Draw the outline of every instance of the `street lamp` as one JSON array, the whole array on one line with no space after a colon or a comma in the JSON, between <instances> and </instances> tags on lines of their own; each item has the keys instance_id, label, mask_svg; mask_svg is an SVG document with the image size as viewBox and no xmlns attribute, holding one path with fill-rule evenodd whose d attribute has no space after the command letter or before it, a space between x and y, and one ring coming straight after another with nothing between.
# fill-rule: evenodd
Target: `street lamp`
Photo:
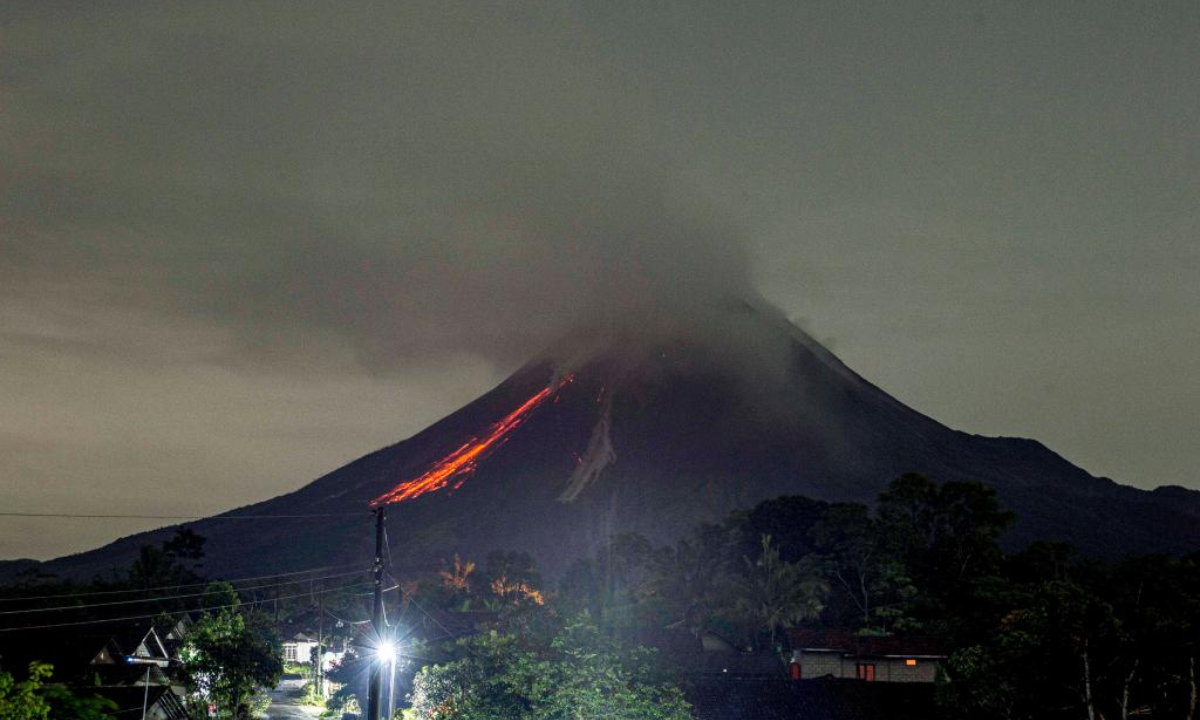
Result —
<instances>
[{"instance_id":1,"label":"street lamp","mask_svg":"<svg viewBox=\"0 0 1200 720\"><path fill-rule=\"evenodd\" d=\"M135 656L127 656L125 659L127 663L132 664L146 665L146 673L144 683L144 696L142 712L142 720L146 720L148 704L148 697L150 682L150 667L159 665L158 661L153 659L139 658Z\"/></svg>"},{"instance_id":2,"label":"street lamp","mask_svg":"<svg viewBox=\"0 0 1200 720\"><path fill-rule=\"evenodd\" d=\"M380 666L380 672L385 663L389 670L388 694L387 699L387 719L390 720L394 711L394 690L395 668L398 652L396 644L390 640L382 640L375 650L376 659Z\"/></svg>"},{"instance_id":3,"label":"street lamp","mask_svg":"<svg viewBox=\"0 0 1200 720\"><path fill-rule=\"evenodd\" d=\"M393 642L384 640L376 647L375 652L376 657L380 662L394 663L396 658L396 648Z\"/></svg>"}]
</instances>

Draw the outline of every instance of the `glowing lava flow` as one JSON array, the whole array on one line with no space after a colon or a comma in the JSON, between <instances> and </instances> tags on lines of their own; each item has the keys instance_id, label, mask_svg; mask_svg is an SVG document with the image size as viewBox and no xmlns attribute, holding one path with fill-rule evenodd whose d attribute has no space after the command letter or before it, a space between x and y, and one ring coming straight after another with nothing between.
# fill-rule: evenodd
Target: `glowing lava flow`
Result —
<instances>
[{"instance_id":1,"label":"glowing lava flow","mask_svg":"<svg viewBox=\"0 0 1200 720\"><path fill-rule=\"evenodd\" d=\"M428 471L416 478L402 482L390 491L372 501L370 506L375 507L410 500L426 493L444 489L454 477L468 475L475 470L479 461L492 449L507 440L514 430L524 423L535 409L566 385L574 380L574 374L567 374L527 400L523 404L500 420L490 426L482 437L474 437L453 452L433 465ZM462 476L452 489L458 489L466 479Z\"/></svg>"}]
</instances>

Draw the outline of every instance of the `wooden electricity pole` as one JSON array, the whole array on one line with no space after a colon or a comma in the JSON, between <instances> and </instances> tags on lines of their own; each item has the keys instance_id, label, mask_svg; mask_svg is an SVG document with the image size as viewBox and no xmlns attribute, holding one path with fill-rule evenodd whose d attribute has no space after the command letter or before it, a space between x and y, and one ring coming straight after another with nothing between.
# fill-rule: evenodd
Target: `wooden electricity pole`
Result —
<instances>
[{"instance_id":1,"label":"wooden electricity pole","mask_svg":"<svg viewBox=\"0 0 1200 720\"><path fill-rule=\"evenodd\" d=\"M374 589L372 622L375 646L370 662L367 720L380 720L383 672L382 673L383 660L378 652L384 641L386 633L383 620L383 558L385 505L380 505L376 510L376 528L374 570Z\"/></svg>"}]
</instances>

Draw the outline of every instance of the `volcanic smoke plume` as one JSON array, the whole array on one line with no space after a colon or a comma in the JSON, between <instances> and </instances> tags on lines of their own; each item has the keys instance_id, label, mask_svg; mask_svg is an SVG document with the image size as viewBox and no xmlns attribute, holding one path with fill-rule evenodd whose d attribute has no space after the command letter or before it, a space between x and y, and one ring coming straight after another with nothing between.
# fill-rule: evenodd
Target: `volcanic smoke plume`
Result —
<instances>
[{"instance_id":1,"label":"volcanic smoke plume","mask_svg":"<svg viewBox=\"0 0 1200 720\"><path fill-rule=\"evenodd\" d=\"M637 532L657 543L673 542L702 522L713 522L768 498L799 494L831 501L869 501L898 474L915 471L937 478L972 478L994 486L1002 503L1022 517L1013 541L1070 539L1091 554L1137 551L1177 552L1196 547L1200 498L1185 491L1146 493L1093 477L1036 442L1010 438L989 438L955 431L898 402L854 372L799 328L746 303L731 303L715 314L658 322L662 335L598 329L573 334L528 362L499 386L414 436L359 459L293 493L233 512L292 516L323 512L347 518L300 531L286 521L262 527L213 519L190 525L209 539L211 564L218 572L285 571L320 563L350 563L370 553L371 534L364 530L367 505L390 504L387 521L397 568L425 569L454 554L480 559L498 550L529 552L550 577L562 572L576 559L593 555L615 534ZM138 535L97 552L65 559L48 570L86 577L136 555L139 545L162 539ZM724 340L667 329L725 326Z\"/></svg>"}]
</instances>

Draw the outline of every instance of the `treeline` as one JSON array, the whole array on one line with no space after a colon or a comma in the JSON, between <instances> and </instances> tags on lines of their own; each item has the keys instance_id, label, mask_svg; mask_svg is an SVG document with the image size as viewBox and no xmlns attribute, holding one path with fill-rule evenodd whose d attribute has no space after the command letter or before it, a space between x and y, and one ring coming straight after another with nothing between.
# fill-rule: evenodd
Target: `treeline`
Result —
<instances>
[{"instance_id":1,"label":"treeline","mask_svg":"<svg viewBox=\"0 0 1200 720\"><path fill-rule=\"evenodd\" d=\"M671 546L657 546L637 534L617 536L595 556L575 562L553 588L544 587L531 558L522 554L494 554L480 566L456 557L439 574L409 582L404 591L431 608L494 610L500 619L492 629L527 648L541 626L544 645L571 622L582 622L628 647L657 628L684 628L694 634L715 633L745 651L786 653L785 629L792 627L851 628L863 634L916 635L947 649L937 688L938 704L947 717L1000 718L1125 718L1143 716L1194 718L1197 704L1196 658L1200 645L1200 574L1196 557L1133 557L1109 561L1080 558L1066 544L1036 543L1014 554L1003 551L999 541L1016 518L1001 508L991 487L975 482L934 482L920 475L905 475L892 482L872 507L856 503L828 503L797 496L776 498L703 527ZM468 662L466 655L431 650L438 660ZM659 657L656 665L669 671L673 658Z\"/></svg>"},{"instance_id":2,"label":"treeline","mask_svg":"<svg viewBox=\"0 0 1200 720\"><path fill-rule=\"evenodd\" d=\"M939 485L915 474L895 480L879 498L874 510L858 503L826 503L797 495L768 500L750 510L733 512L724 522L701 526L673 546L657 547L640 535L620 535L594 557L580 560L567 570L557 590L556 601L574 610L585 610L610 628L684 627L696 634L714 632L745 651L783 651L786 627L847 627L867 633L922 633L954 646L971 639L980 609L973 599L978 589L1002 574L1005 558L997 539L1014 518L1000 509L991 488L975 482L949 482Z\"/></svg>"},{"instance_id":3,"label":"treeline","mask_svg":"<svg viewBox=\"0 0 1200 720\"><path fill-rule=\"evenodd\" d=\"M201 589L206 580L203 569L205 538L188 528L183 528L159 545L143 545L128 568L113 569L105 575L96 575L89 583L60 578L35 566L19 572L11 582L0 587L0 600L4 600L5 610L37 610L39 614L13 620L8 627L52 623L58 621L72 622L124 616L137 612L176 612L197 606L193 599L175 597L187 593L189 588ZM132 603L116 604L132 598L147 601L131 608Z\"/></svg>"},{"instance_id":4,"label":"treeline","mask_svg":"<svg viewBox=\"0 0 1200 720\"><path fill-rule=\"evenodd\" d=\"M275 686L281 674L280 643L274 618L259 609L270 596L287 587L266 577L239 588L228 582L210 582L203 577L204 537L183 528L160 546L144 545L128 569L85 583L63 580L32 567L0 592L0 718L108 720L130 709L117 707L107 696L131 685L119 662L92 667L87 664L116 637L138 642L153 630L171 654L170 663L160 669L166 678L157 683L183 689L180 699L192 717L248 718L260 713L267 701L261 690ZM121 652L134 652L134 646L120 646Z\"/></svg>"},{"instance_id":5,"label":"treeline","mask_svg":"<svg viewBox=\"0 0 1200 720\"><path fill-rule=\"evenodd\" d=\"M526 553L498 552L480 560L449 557L440 573L396 578L388 599L389 622L404 644L396 695L416 703L409 716L425 718L433 707L444 720L523 708L534 716L555 717L556 708L590 707L599 715L615 711L615 697L625 717L687 717L680 690L690 658L638 649L663 628L719 636L741 650L786 657L786 628L850 628L861 633L919 636L947 650L935 693L943 716L995 719L1173 717L1194 720L1198 700L1196 660L1200 650L1200 557L1145 556L1103 560L1078 557L1066 544L1038 543L1011 553L1000 542L1015 518L1001 508L991 488L977 482L934 482L917 474L894 480L872 506L781 496L697 529L669 547L636 535L617 536L592 557L577 560L555 583L547 583ZM144 548L128 570L88 584L63 583L31 573L0 593L5 609L73 606L42 616L9 615L3 624L107 619L132 614L173 613L210 607L199 617L211 619L195 640L216 643L206 653L252 646L261 664L279 647L272 624L323 622L326 636L340 635L360 645L335 681L347 683L333 707L352 710L351 694L363 695L364 623L369 617L369 588L351 586L358 578L333 577L298 588L288 579L212 589L208 597L183 597L203 589L203 538L183 532L160 546ZM472 632L453 627L422 644L417 627L434 628L446 620L439 612L485 611L482 632L447 642L435 638ZM243 713L253 682L226 690L201 689L199 675L189 685L190 692L224 693L231 713ZM8 649L23 636L36 647L43 633L0 634L0 648ZM26 667L2 666L13 678L0 698L31 676ZM100 604L110 598L145 600L137 606ZM273 663L259 681L269 683L279 672Z\"/></svg>"}]
</instances>

